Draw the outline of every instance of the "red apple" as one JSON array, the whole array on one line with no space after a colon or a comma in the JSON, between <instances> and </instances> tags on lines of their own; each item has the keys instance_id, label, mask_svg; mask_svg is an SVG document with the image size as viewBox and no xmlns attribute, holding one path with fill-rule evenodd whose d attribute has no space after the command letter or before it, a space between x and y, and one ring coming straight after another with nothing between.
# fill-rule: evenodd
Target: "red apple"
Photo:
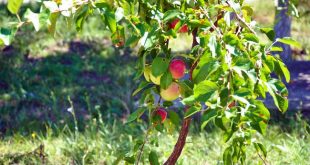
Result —
<instances>
[{"instance_id":1,"label":"red apple","mask_svg":"<svg viewBox=\"0 0 310 165\"><path fill-rule=\"evenodd\" d=\"M183 77L185 75L186 65L184 61L179 59L175 59L171 61L169 66L169 70L172 75L173 78L175 79L179 79Z\"/></svg>"},{"instance_id":2,"label":"red apple","mask_svg":"<svg viewBox=\"0 0 310 165\"><path fill-rule=\"evenodd\" d=\"M184 25L179 29L179 33L187 33L188 31L188 26L187 25Z\"/></svg>"},{"instance_id":3,"label":"red apple","mask_svg":"<svg viewBox=\"0 0 310 165\"><path fill-rule=\"evenodd\" d=\"M176 83L174 82L173 81L167 89L162 89L160 90L160 94L163 99L167 101L172 101L178 98L180 94L180 86Z\"/></svg>"},{"instance_id":4,"label":"red apple","mask_svg":"<svg viewBox=\"0 0 310 165\"><path fill-rule=\"evenodd\" d=\"M165 118L166 120L167 114L167 113L165 109L161 107L157 108L155 112L155 116L159 116L161 118L161 122L164 122Z\"/></svg>"},{"instance_id":5,"label":"red apple","mask_svg":"<svg viewBox=\"0 0 310 165\"><path fill-rule=\"evenodd\" d=\"M188 27L186 24L184 25L180 28L178 32L180 33L184 33L188 32ZM176 19L170 23L170 28L173 29L174 29L176 25L180 20L178 19Z\"/></svg>"}]
</instances>

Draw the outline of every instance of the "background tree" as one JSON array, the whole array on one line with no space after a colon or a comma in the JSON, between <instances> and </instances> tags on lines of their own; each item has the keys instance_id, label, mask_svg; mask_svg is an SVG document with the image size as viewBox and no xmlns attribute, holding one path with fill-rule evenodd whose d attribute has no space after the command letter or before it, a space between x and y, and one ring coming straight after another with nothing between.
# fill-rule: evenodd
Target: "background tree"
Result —
<instances>
[{"instance_id":1,"label":"background tree","mask_svg":"<svg viewBox=\"0 0 310 165\"><path fill-rule=\"evenodd\" d=\"M276 8L275 23L274 29L275 33L275 39L280 38L286 37L290 37L291 35L291 29L292 17L288 14L289 8L289 0L277 0ZM281 43L276 43L276 45L283 48L283 51L279 53L282 59L286 64L291 62L292 60L292 55L291 57L292 52L291 47L288 45Z\"/></svg>"}]
</instances>

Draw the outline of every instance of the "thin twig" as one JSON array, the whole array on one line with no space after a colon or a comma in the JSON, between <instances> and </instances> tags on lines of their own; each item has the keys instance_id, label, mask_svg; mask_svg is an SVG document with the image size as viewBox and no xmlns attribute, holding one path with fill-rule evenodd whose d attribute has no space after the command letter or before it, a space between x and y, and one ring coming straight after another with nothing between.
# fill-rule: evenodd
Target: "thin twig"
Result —
<instances>
[{"instance_id":1,"label":"thin twig","mask_svg":"<svg viewBox=\"0 0 310 165\"><path fill-rule=\"evenodd\" d=\"M232 8L235 13L236 16L238 20L244 24L253 34L258 35L256 33L245 21L238 13L237 15L237 12L232 6L229 1L227 1L225 2L229 5L228 6Z\"/></svg>"},{"instance_id":2,"label":"thin twig","mask_svg":"<svg viewBox=\"0 0 310 165\"><path fill-rule=\"evenodd\" d=\"M19 22L21 23L22 22L20 17L19 14L16 14L16 18L17 17Z\"/></svg>"},{"instance_id":3,"label":"thin twig","mask_svg":"<svg viewBox=\"0 0 310 165\"><path fill-rule=\"evenodd\" d=\"M203 10L205 15L209 21L211 25L212 28L217 32L220 37L221 38L222 38L222 34L220 30L215 26L208 13L204 8Z\"/></svg>"},{"instance_id":4,"label":"thin twig","mask_svg":"<svg viewBox=\"0 0 310 165\"><path fill-rule=\"evenodd\" d=\"M263 161L264 165L269 165L267 161L267 160L264 159L259 153L258 151L257 153L258 155L262 161Z\"/></svg>"},{"instance_id":5,"label":"thin twig","mask_svg":"<svg viewBox=\"0 0 310 165\"><path fill-rule=\"evenodd\" d=\"M144 149L144 147L148 140L148 136L150 132L152 126L149 126L145 135L145 137L143 143L140 148L139 151L138 157L136 165L138 165L141 159L142 154Z\"/></svg>"}]
</instances>

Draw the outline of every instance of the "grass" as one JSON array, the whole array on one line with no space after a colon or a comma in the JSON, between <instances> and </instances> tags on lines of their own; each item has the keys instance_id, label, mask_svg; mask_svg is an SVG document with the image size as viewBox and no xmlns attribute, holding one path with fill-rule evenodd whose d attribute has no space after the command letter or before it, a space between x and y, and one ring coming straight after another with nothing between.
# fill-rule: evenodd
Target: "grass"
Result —
<instances>
[{"instance_id":1,"label":"grass","mask_svg":"<svg viewBox=\"0 0 310 165\"><path fill-rule=\"evenodd\" d=\"M87 124L87 129L83 132L76 132L72 131L66 127L57 131L50 129L45 133L37 133L27 136L16 134L12 137L6 138L0 142L0 164L7 164L14 163L21 164L37 164L43 162L49 164L125 164L124 158L129 161L137 156L133 154L138 148L136 146L145 131L145 127L135 123L125 125L119 122L115 122L112 124L107 124L99 120L93 120ZM277 125L272 125L269 129L266 136L263 137L258 135L257 139L261 140L266 147L268 152L267 161L271 164L276 165L291 164L306 165L310 160L309 154L310 150L310 137L301 126L299 123L294 123L300 127L292 132L287 132ZM222 164L222 153L226 146L222 138L222 132L219 130L196 132L193 128L188 138L186 146L178 163L186 165L193 164ZM148 159L148 153L153 149L159 156L160 162L163 162L169 155L177 138L176 132L166 130L163 132L151 131L151 135L143 153L141 164L149 164ZM247 164L262 164L262 162L256 153L253 147L249 147L247 158Z\"/></svg>"}]
</instances>

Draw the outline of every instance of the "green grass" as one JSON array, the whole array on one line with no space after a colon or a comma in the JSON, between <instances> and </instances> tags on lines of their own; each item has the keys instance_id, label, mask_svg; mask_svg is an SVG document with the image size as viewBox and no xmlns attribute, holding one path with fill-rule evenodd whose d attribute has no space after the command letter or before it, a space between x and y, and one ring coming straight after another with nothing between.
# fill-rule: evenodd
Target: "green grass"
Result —
<instances>
[{"instance_id":1,"label":"green grass","mask_svg":"<svg viewBox=\"0 0 310 165\"><path fill-rule=\"evenodd\" d=\"M137 141L141 141L145 130L144 124L123 124L119 122L115 122L111 125L97 120L93 120L87 124L87 129L83 132L77 132L71 131L67 128L56 131L49 129L45 134L35 133L25 136L20 134L16 134L12 137L6 138L0 142L0 164L16 163L21 164L37 164L43 161L48 164L124 164L125 162L122 158L127 157L127 161L130 157L136 158L135 151L139 150L135 145ZM266 136L257 135L257 139L261 141L266 146L268 153L267 160L270 164L277 165L289 164L304 165L310 162L310 137L300 125L295 123L298 128L291 132L286 131L275 125L270 126ZM201 165L206 164L223 164L221 155L227 145L222 138L222 132L218 130L197 132L192 129L189 136L185 147L178 164L188 165L193 164ZM174 131L165 130L161 133L153 130L145 147L141 161L142 164L149 164L148 159L148 153L153 149L159 156L160 162L164 162L172 150L178 134ZM253 147L249 147L247 154L247 164L262 164L262 162L256 153ZM41 145L45 147L41 151L37 148ZM43 160L39 155L40 153L46 156Z\"/></svg>"}]
</instances>

